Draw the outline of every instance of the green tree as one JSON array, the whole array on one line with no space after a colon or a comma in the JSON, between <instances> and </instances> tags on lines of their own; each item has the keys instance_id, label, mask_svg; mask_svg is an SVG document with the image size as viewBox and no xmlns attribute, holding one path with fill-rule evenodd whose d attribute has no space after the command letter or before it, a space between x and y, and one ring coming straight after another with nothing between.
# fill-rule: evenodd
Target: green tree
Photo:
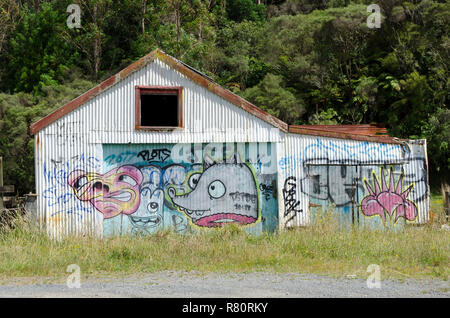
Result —
<instances>
[{"instance_id":1,"label":"green tree","mask_svg":"<svg viewBox=\"0 0 450 318\"><path fill-rule=\"evenodd\" d=\"M332 108L328 108L327 111L323 110L319 113L313 114L309 119L309 123L315 125L334 125L339 124L341 123L341 119L337 111Z\"/></svg>"},{"instance_id":2,"label":"green tree","mask_svg":"<svg viewBox=\"0 0 450 318\"><path fill-rule=\"evenodd\" d=\"M439 108L424 124L422 128L423 137L427 138L428 150L431 174L434 184L440 183L448 186L450 183L450 109Z\"/></svg>"},{"instance_id":3,"label":"green tree","mask_svg":"<svg viewBox=\"0 0 450 318\"><path fill-rule=\"evenodd\" d=\"M242 93L243 97L256 104L262 109L286 122L295 123L304 111L304 101L298 98L291 92L282 86L282 77L268 73L264 78L257 86L248 89Z\"/></svg>"},{"instance_id":4,"label":"green tree","mask_svg":"<svg viewBox=\"0 0 450 318\"><path fill-rule=\"evenodd\" d=\"M83 80L76 79L72 82L68 82L63 85L49 86L42 87L43 95L36 97L26 93L22 92L11 95L0 93L0 156L3 156L5 171L5 180L6 184L14 184L21 194L27 193L34 190L34 139L29 130L31 124L84 92L93 86L93 83Z\"/></svg>"},{"instance_id":5,"label":"green tree","mask_svg":"<svg viewBox=\"0 0 450 318\"><path fill-rule=\"evenodd\" d=\"M236 91L243 90L249 86L253 86L259 83L270 69L268 65L261 59L261 51L264 45L263 40L266 29L263 24L250 21L245 21L241 23L236 23L231 21L218 32L216 44L216 64L217 69L216 74L218 82L231 88L232 86Z\"/></svg>"},{"instance_id":6,"label":"green tree","mask_svg":"<svg viewBox=\"0 0 450 318\"><path fill-rule=\"evenodd\" d=\"M226 9L227 15L229 19L237 22L241 22L245 20L250 21L265 21L265 6L262 4L257 4L252 0L226 0Z\"/></svg>"},{"instance_id":7,"label":"green tree","mask_svg":"<svg viewBox=\"0 0 450 318\"><path fill-rule=\"evenodd\" d=\"M18 92L22 91L27 92L39 93L43 86L56 85L67 72L77 59L77 54L73 49L61 36L61 30L65 25L65 17L53 9L49 3L43 3L38 11L26 7L22 8L24 15L22 20L17 26L15 31L10 40L7 54L8 64L6 68L8 90Z\"/></svg>"},{"instance_id":8,"label":"green tree","mask_svg":"<svg viewBox=\"0 0 450 318\"><path fill-rule=\"evenodd\" d=\"M82 14L82 19L81 28L74 28L70 30L65 29L64 32L65 39L80 52L86 57L88 70L95 80L101 76L101 68L105 42L108 36L105 32L108 19L111 14L112 0L74 0L74 3L80 6Z\"/></svg>"}]
</instances>

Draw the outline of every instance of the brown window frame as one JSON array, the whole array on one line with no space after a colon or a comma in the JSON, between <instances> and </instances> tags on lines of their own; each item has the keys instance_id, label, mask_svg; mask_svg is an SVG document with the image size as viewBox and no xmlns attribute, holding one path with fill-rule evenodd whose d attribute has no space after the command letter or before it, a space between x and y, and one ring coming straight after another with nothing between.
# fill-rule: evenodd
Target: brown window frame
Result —
<instances>
[{"instance_id":1,"label":"brown window frame","mask_svg":"<svg viewBox=\"0 0 450 318\"><path fill-rule=\"evenodd\" d=\"M138 130L158 131L182 129L183 127L183 114L182 91L183 87L177 86L146 86L140 85L135 87L135 129ZM173 94L178 96L178 105L177 118L178 126L142 126L141 123L141 98L140 98L143 93L147 95L169 94Z\"/></svg>"}]
</instances>

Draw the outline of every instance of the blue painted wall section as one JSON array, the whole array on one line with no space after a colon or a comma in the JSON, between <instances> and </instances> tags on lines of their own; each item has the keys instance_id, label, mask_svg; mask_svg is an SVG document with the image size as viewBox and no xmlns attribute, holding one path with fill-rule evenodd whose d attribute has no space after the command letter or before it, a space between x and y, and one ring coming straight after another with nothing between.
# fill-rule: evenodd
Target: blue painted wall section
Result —
<instances>
[{"instance_id":1,"label":"blue painted wall section","mask_svg":"<svg viewBox=\"0 0 450 318\"><path fill-rule=\"evenodd\" d=\"M73 169L67 177L67 183L73 190L74 195L81 201L88 201L104 218L104 236L129 233L138 235L154 233L161 229L171 228L179 233L215 228L230 223L236 223L252 233L273 232L278 226L278 212L276 181L277 172L275 146L270 143L218 143L214 144L103 144L103 158L102 171L91 169Z\"/></svg>"}]
</instances>

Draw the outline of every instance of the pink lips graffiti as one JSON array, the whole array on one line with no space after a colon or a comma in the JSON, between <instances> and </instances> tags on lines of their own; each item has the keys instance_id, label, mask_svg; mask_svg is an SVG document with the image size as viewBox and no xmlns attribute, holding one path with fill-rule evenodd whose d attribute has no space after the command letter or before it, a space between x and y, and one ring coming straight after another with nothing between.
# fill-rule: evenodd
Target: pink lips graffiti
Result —
<instances>
[{"instance_id":1,"label":"pink lips graffiti","mask_svg":"<svg viewBox=\"0 0 450 318\"><path fill-rule=\"evenodd\" d=\"M414 185L412 184L407 187L406 190L402 191L402 183L404 176L403 172L398 181L397 185L394 190L394 185L393 168L390 169L390 176L389 187L386 186L385 179L384 169L381 167L381 189L375 172L373 172L374 191L366 180L364 180L367 189L370 194L362 200L361 205L362 213L367 216L379 215L382 219L384 224L386 217L386 211L391 217L395 211L395 218L394 223L396 223L400 217L402 217L410 221L415 219L418 213L416 205L407 198Z\"/></svg>"},{"instance_id":2,"label":"pink lips graffiti","mask_svg":"<svg viewBox=\"0 0 450 318\"><path fill-rule=\"evenodd\" d=\"M249 224L253 223L257 221L257 219L253 217L241 215L233 213L218 213L212 215L201 218L196 221L196 225L204 227L219 227L225 224L233 223L237 223L241 225Z\"/></svg>"}]
</instances>

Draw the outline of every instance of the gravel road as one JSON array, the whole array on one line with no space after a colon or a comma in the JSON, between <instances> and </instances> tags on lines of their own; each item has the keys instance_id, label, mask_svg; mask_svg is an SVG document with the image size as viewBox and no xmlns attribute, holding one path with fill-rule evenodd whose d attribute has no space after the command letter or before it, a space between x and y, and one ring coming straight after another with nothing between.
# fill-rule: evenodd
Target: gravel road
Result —
<instances>
[{"instance_id":1,"label":"gravel road","mask_svg":"<svg viewBox=\"0 0 450 318\"><path fill-rule=\"evenodd\" d=\"M419 280L394 281L382 280L380 289L372 289L368 288L365 280L350 278L333 278L319 275L288 273L283 274L263 273L250 273L246 274L238 273L222 274L208 273L160 272L150 274L108 278L90 278L86 281L81 280L81 288L68 288L66 284L27 283L18 279L10 279L1 283L0 288L0 297L144 297L226 297L252 298L269 297L388 297L437 297L450 298L450 281Z\"/></svg>"}]
</instances>

